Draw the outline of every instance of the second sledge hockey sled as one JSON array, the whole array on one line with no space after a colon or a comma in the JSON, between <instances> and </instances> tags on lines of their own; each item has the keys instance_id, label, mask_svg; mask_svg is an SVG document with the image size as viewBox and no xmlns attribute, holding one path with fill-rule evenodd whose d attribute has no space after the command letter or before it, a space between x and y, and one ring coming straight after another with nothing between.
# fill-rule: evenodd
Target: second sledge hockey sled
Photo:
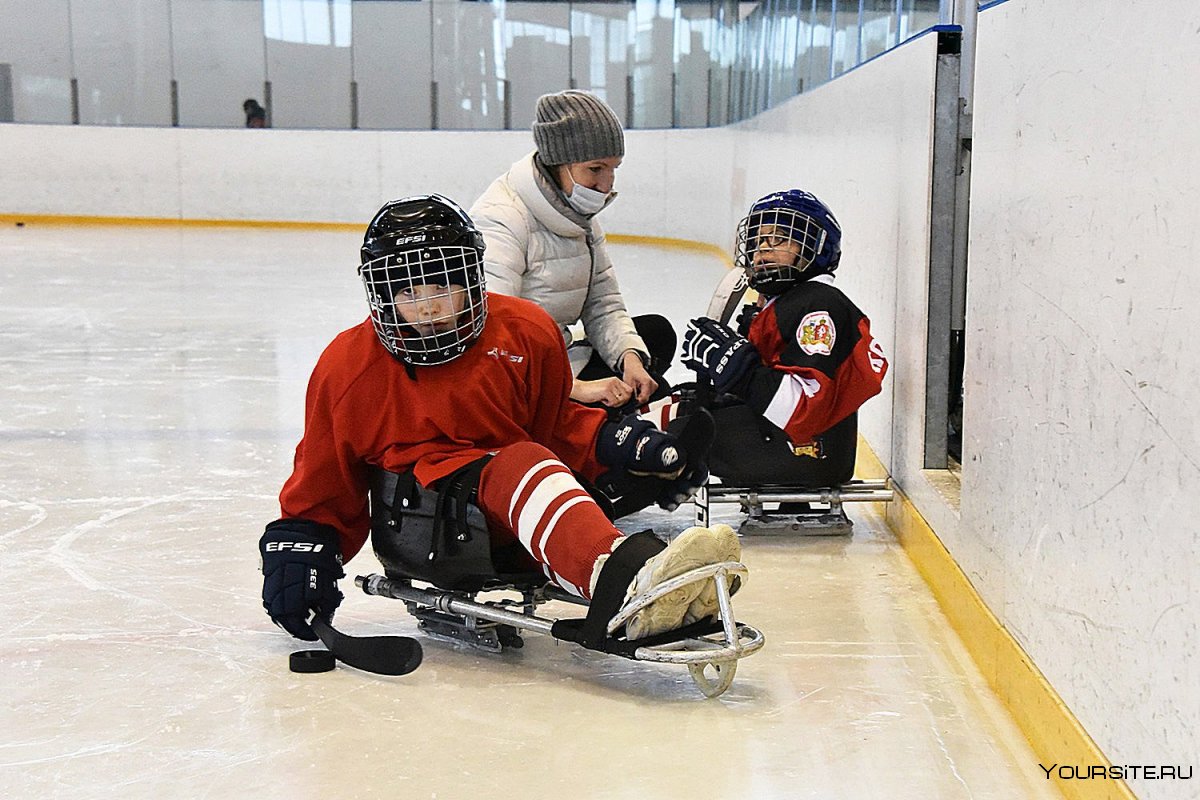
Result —
<instances>
[{"instance_id":1,"label":"second sledge hockey sled","mask_svg":"<svg viewBox=\"0 0 1200 800\"><path fill-rule=\"evenodd\" d=\"M890 502L895 495L886 480L853 480L842 485L818 488L809 488L780 485L735 486L711 483L701 488L694 499L696 524L708 527L711 505L735 502L747 516L738 530L742 535L850 535L853 524L846 515L842 504L849 502ZM786 507L794 504L807 506L803 510L791 511ZM777 503L782 507L767 511L764 504Z\"/></svg>"},{"instance_id":2,"label":"second sledge hockey sled","mask_svg":"<svg viewBox=\"0 0 1200 800\"><path fill-rule=\"evenodd\" d=\"M709 526L711 505L736 503L747 516L738 529L742 535L810 535L825 536L850 535L853 525L842 506L849 502L888 502L895 496L887 480L853 480L858 414L851 415L823 435L823 452L801 452L786 440L784 433L745 407L712 408L717 420L718 434L708 458L714 478L694 497L696 525ZM757 298L742 267L732 267L715 289L706 316L732 326L737 312Z\"/></svg>"}]
</instances>

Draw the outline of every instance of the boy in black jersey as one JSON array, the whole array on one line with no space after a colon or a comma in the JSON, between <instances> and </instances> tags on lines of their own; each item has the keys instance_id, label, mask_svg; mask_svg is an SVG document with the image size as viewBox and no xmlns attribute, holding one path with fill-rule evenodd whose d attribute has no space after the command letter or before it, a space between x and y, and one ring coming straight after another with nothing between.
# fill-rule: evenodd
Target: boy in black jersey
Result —
<instances>
[{"instance_id":1,"label":"boy in black jersey","mask_svg":"<svg viewBox=\"0 0 1200 800\"><path fill-rule=\"evenodd\" d=\"M684 336L682 362L715 388L717 438L708 458L711 472L730 485L780 484L803 487L827 487L844 483L853 477L857 434L857 409L879 391L889 365L878 342L871 337L868 318L832 282L841 254L841 229L829 208L815 196L799 189L772 193L755 202L738 227L735 265L746 270L749 286L759 293L759 302L740 316L740 333L713 319L692 319ZM663 426L679 412L679 403L660 406L652 420Z\"/></svg>"}]
</instances>

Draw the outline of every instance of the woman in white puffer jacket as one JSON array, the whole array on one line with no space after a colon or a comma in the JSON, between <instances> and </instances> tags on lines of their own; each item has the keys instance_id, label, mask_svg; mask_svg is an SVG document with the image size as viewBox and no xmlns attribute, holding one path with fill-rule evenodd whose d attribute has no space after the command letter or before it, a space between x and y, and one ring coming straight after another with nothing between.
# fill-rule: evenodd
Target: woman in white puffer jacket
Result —
<instances>
[{"instance_id":1,"label":"woman in white puffer jacket","mask_svg":"<svg viewBox=\"0 0 1200 800\"><path fill-rule=\"evenodd\" d=\"M614 173L624 157L624 134L616 115L600 98L586 92L572 90L539 97L533 131L537 149L513 164L505 174L496 179L470 209L469 215L486 239L485 264L488 291L523 297L541 305L563 329L576 378L571 399L615 408L648 402L655 394L675 349L675 333L666 319L657 315L630 318L605 247L605 236L594 217L614 199ZM581 321L585 339L573 342L569 327Z\"/></svg>"}]
</instances>

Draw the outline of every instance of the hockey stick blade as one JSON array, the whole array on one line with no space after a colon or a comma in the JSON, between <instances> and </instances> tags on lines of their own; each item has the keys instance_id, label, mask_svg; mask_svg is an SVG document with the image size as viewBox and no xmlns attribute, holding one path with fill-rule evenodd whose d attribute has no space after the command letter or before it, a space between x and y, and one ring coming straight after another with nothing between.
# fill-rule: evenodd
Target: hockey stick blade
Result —
<instances>
[{"instance_id":1,"label":"hockey stick blade","mask_svg":"<svg viewBox=\"0 0 1200 800\"><path fill-rule=\"evenodd\" d=\"M336 630L326 620L316 617L309 623L326 647L336 658L349 666L375 674L399 676L412 672L421 664L423 653L420 643L411 637L389 636L355 637Z\"/></svg>"}]
</instances>

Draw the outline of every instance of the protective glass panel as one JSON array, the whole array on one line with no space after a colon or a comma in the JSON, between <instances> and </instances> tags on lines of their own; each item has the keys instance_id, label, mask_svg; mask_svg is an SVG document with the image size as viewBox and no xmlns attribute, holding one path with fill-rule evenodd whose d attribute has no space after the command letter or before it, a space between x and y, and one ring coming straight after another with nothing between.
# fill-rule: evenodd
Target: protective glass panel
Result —
<instances>
[{"instance_id":1,"label":"protective glass panel","mask_svg":"<svg viewBox=\"0 0 1200 800\"><path fill-rule=\"evenodd\" d=\"M270 87L269 105L271 122L274 127L321 129L350 128L352 123L352 23L349 0L265 0L263 6L267 77Z\"/></svg>"},{"instance_id":2,"label":"protective glass panel","mask_svg":"<svg viewBox=\"0 0 1200 800\"><path fill-rule=\"evenodd\" d=\"M504 88L496 67L502 60L504 2L433 2L432 43L435 117L433 127L440 129L462 129L495 130L503 129L505 120Z\"/></svg>"},{"instance_id":3,"label":"protective glass panel","mask_svg":"<svg viewBox=\"0 0 1200 800\"><path fill-rule=\"evenodd\" d=\"M128 0L119 4L106 0L72 0L70 5L71 46L78 89L78 121L82 124L117 125L170 125L172 121L170 40L168 7L157 0Z\"/></svg>"},{"instance_id":4,"label":"protective glass panel","mask_svg":"<svg viewBox=\"0 0 1200 800\"><path fill-rule=\"evenodd\" d=\"M27 4L16 0L0 0L0 61L9 65L14 121L32 123L72 123L72 86L73 68L70 47L70 21L67 0L45 0L38 3L38 14L28 13Z\"/></svg>"},{"instance_id":5,"label":"protective glass panel","mask_svg":"<svg viewBox=\"0 0 1200 800\"><path fill-rule=\"evenodd\" d=\"M429 130L433 122L431 35L434 4L429 0L407 0L403 2L358 2L353 5L353 64L357 125L361 129Z\"/></svg>"},{"instance_id":6,"label":"protective glass panel","mask_svg":"<svg viewBox=\"0 0 1200 800\"><path fill-rule=\"evenodd\" d=\"M177 91L178 125L190 127L243 127L246 123L245 102L249 99L266 106L265 85L266 76L265 41L262 34L263 14L262 3L243 0L172 0L170 5L174 68Z\"/></svg>"},{"instance_id":7,"label":"protective glass panel","mask_svg":"<svg viewBox=\"0 0 1200 800\"><path fill-rule=\"evenodd\" d=\"M605 100L627 127L632 127L629 87L630 77L631 42L633 27L633 4L626 2L572 2L570 24L572 37L571 60L571 77L575 88L590 91Z\"/></svg>"},{"instance_id":8,"label":"protective glass panel","mask_svg":"<svg viewBox=\"0 0 1200 800\"><path fill-rule=\"evenodd\" d=\"M503 38L501 52L503 60L499 74L507 83L509 110L509 128L528 129L534 119L537 97L570 88L571 49L574 44L570 29L571 18L568 3L509 2L503 5L504 16L501 32Z\"/></svg>"}]
</instances>

